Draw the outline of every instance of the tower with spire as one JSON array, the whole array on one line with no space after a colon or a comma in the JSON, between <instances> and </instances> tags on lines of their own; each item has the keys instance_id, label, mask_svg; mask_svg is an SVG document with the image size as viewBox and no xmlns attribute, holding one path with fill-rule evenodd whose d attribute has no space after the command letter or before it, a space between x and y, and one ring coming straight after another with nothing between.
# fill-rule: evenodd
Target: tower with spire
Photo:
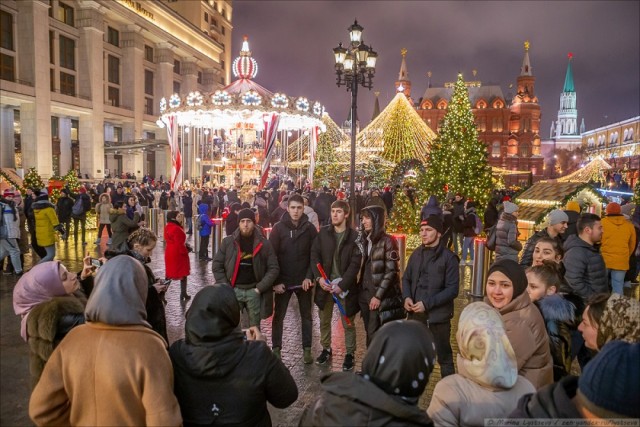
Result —
<instances>
[{"instance_id":1,"label":"tower with spire","mask_svg":"<svg viewBox=\"0 0 640 427\"><path fill-rule=\"evenodd\" d=\"M400 92L404 93L408 100L410 99L411 91L411 82L409 79L406 62L406 56L407 52L408 52L406 48L402 48L401 51L402 59L398 79L395 83L396 92Z\"/></svg>"},{"instance_id":2,"label":"tower with spire","mask_svg":"<svg viewBox=\"0 0 640 427\"><path fill-rule=\"evenodd\" d=\"M565 148L571 150L581 145L580 129L578 127L578 121L577 98L572 69L572 65L573 53L568 53L568 64L564 83L563 90L560 96L560 106L555 127L555 132L552 136L556 143L556 148ZM584 128L584 120L580 127Z\"/></svg>"}]
</instances>

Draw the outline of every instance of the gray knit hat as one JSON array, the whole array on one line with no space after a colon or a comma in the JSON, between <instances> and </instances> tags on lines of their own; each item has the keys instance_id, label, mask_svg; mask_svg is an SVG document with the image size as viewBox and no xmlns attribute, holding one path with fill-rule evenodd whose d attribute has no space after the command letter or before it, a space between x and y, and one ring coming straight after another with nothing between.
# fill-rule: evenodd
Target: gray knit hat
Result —
<instances>
[{"instance_id":1,"label":"gray knit hat","mask_svg":"<svg viewBox=\"0 0 640 427\"><path fill-rule=\"evenodd\" d=\"M553 226L554 225L564 222L568 222L569 220L568 216L564 211L557 209L552 211L548 214L549 220L549 225Z\"/></svg>"}]
</instances>

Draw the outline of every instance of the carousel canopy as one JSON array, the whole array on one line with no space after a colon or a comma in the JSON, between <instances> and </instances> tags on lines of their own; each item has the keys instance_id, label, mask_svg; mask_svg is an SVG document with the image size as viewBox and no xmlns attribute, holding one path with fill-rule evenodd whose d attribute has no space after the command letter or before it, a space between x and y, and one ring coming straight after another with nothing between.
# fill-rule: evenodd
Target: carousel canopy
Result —
<instances>
[{"instance_id":1,"label":"carousel canopy","mask_svg":"<svg viewBox=\"0 0 640 427\"><path fill-rule=\"evenodd\" d=\"M249 127L258 131L263 129L266 117L276 114L280 116L278 130L310 129L317 126L324 131L322 120L324 108L320 102L301 97L290 96L283 93L273 93L252 80L257 74L258 66L249 49L246 35L239 55L233 63L233 72L238 79L223 89L209 93L191 92L186 95L172 94L168 99L162 98L160 102L161 115L157 125L165 125L171 116L175 117L178 125L215 129L230 129L240 127Z\"/></svg>"}]
</instances>

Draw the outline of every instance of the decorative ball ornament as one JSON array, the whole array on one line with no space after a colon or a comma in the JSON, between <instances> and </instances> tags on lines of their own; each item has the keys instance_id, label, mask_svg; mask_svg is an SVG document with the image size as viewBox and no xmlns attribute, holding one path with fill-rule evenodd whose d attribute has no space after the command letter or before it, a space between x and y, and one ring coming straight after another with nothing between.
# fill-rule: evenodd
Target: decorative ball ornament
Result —
<instances>
[{"instance_id":1,"label":"decorative ball ornament","mask_svg":"<svg viewBox=\"0 0 640 427\"><path fill-rule=\"evenodd\" d=\"M203 97L200 92L196 91L194 92L190 92L187 97L186 101L188 106L200 106L202 105L204 101Z\"/></svg>"},{"instance_id":2,"label":"decorative ball ornament","mask_svg":"<svg viewBox=\"0 0 640 427\"><path fill-rule=\"evenodd\" d=\"M296 104L296 108L301 111L307 112L309 110L310 106L308 99L304 97L301 97L297 99Z\"/></svg>"},{"instance_id":3,"label":"decorative ball ornament","mask_svg":"<svg viewBox=\"0 0 640 427\"><path fill-rule=\"evenodd\" d=\"M175 94L172 94L169 100L169 104L170 108L177 108L179 107L181 103L181 99L179 95L174 93Z\"/></svg>"},{"instance_id":4,"label":"decorative ball ornament","mask_svg":"<svg viewBox=\"0 0 640 427\"><path fill-rule=\"evenodd\" d=\"M275 93L273 97L271 103L273 107L278 108L287 108L289 104L289 100L287 96L283 94L279 93Z\"/></svg>"},{"instance_id":5,"label":"decorative ball ornament","mask_svg":"<svg viewBox=\"0 0 640 427\"><path fill-rule=\"evenodd\" d=\"M257 106L261 104L262 102L262 98L257 92L253 90L248 91L242 95L242 103L243 105L252 106Z\"/></svg>"},{"instance_id":6,"label":"decorative ball ornament","mask_svg":"<svg viewBox=\"0 0 640 427\"><path fill-rule=\"evenodd\" d=\"M321 110L323 110L322 106L319 102L315 102L313 108L313 113L317 115L321 115L323 111Z\"/></svg>"},{"instance_id":7,"label":"decorative ball ornament","mask_svg":"<svg viewBox=\"0 0 640 427\"><path fill-rule=\"evenodd\" d=\"M167 102L165 97L162 97L160 101L160 111L162 114L165 110L166 111L167 106Z\"/></svg>"},{"instance_id":8,"label":"decorative ball ornament","mask_svg":"<svg viewBox=\"0 0 640 427\"><path fill-rule=\"evenodd\" d=\"M251 57L251 51L249 50L248 37L244 35L243 39L242 48L240 52L240 56L235 59L232 65L232 71L235 77L242 79L253 79L257 75L258 67L256 60Z\"/></svg>"},{"instance_id":9,"label":"decorative ball ornament","mask_svg":"<svg viewBox=\"0 0 640 427\"><path fill-rule=\"evenodd\" d=\"M212 103L217 106L225 105L229 105L232 101L231 96L225 91L221 90L217 90L212 96Z\"/></svg>"}]
</instances>

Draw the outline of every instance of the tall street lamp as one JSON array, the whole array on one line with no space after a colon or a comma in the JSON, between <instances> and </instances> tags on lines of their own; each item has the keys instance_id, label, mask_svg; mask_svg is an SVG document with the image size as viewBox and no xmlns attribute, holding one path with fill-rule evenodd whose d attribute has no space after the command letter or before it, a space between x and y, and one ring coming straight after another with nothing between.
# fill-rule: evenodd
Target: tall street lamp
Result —
<instances>
[{"instance_id":1,"label":"tall street lamp","mask_svg":"<svg viewBox=\"0 0 640 427\"><path fill-rule=\"evenodd\" d=\"M350 45L346 49L341 43L333 50L335 58L335 67L337 78L337 86L346 86L346 90L351 92L351 147L350 170L350 184L349 191L351 203L351 223L355 227L356 208L355 201L355 183L356 135L357 100L358 86L361 85L366 88L371 89L378 54L370 46L366 46L362 39L363 27L356 21L348 28L350 39Z\"/></svg>"}]
</instances>

